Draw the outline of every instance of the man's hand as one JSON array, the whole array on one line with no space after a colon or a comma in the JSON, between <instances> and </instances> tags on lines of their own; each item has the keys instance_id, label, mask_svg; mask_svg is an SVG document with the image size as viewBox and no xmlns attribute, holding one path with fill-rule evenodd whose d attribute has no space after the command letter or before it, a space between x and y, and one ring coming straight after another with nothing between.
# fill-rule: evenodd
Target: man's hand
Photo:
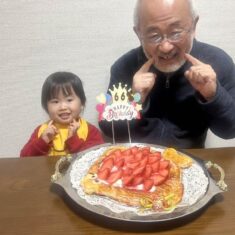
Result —
<instances>
[{"instance_id":1,"label":"man's hand","mask_svg":"<svg viewBox=\"0 0 235 235\"><path fill-rule=\"evenodd\" d=\"M192 65L189 70L185 71L185 76L189 81L194 88L208 101L210 101L215 95L217 86L216 81L216 74L212 67L210 65L206 64L203 63L194 57L188 54L185 54L185 58L190 62L192 63Z\"/></svg>"},{"instance_id":2,"label":"man's hand","mask_svg":"<svg viewBox=\"0 0 235 235\"><path fill-rule=\"evenodd\" d=\"M58 133L58 132L57 128L53 125L53 121L51 120L48 124L48 126L44 132L42 134L42 138L46 143L50 143Z\"/></svg>"},{"instance_id":3,"label":"man's hand","mask_svg":"<svg viewBox=\"0 0 235 235\"><path fill-rule=\"evenodd\" d=\"M74 118L73 120L70 124L68 128L68 138L69 138L76 134L77 130L80 126L79 121L76 121Z\"/></svg>"},{"instance_id":4,"label":"man's hand","mask_svg":"<svg viewBox=\"0 0 235 235\"><path fill-rule=\"evenodd\" d=\"M150 58L146 63L142 65L142 66L135 74L133 78L133 82L132 87L133 92L137 92L140 93L142 102L143 104L147 96L153 87L155 83L156 74L149 72L149 70L154 61L153 58Z\"/></svg>"}]
</instances>

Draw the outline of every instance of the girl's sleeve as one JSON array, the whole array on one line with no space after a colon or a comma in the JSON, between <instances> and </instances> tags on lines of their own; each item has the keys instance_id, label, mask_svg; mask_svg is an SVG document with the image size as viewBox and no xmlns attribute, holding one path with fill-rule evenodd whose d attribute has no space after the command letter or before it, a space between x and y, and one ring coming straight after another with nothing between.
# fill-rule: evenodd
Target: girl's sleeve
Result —
<instances>
[{"instance_id":1,"label":"girl's sleeve","mask_svg":"<svg viewBox=\"0 0 235 235\"><path fill-rule=\"evenodd\" d=\"M39 137L38 139L38 131L40 127L39 125L34 131L27 143L25 144L20 153L20 157L40 156L47 155L48 151L49 151L50 145L48 144L41 138Z\"/></svg>"}]
</instances>

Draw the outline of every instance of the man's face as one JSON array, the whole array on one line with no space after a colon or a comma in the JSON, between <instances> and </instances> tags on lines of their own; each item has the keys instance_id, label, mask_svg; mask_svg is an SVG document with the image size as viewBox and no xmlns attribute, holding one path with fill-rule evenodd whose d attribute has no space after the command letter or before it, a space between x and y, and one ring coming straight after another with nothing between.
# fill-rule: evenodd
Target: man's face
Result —
<instances>
[{"instance_id":1,"label":"man's face","mask_svg":"<svg viewBox=\"0 0 235 235\"><path fill-rule=\"evenodd\" d=\"M143 0L139 12L139 24L135 31L139 38L145 54L147 58L154 57L154 66L164 73L173 72L179 69L185 62L185 53L189 53L192 47L196 24L197 20L193 21L192 16L187 1L183 0Z\"/></svg>"}]
</instances>

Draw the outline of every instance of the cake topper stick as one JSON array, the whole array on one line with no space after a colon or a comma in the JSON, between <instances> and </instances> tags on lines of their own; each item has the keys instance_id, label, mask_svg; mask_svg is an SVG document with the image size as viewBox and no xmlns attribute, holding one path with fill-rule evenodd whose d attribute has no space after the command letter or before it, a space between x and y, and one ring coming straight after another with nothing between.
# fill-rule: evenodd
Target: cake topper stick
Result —
<instances>
[{"instance_id":1,"label":"cake topper stick","mask_svg":"<svg viewBox=\"0 0 235 235\"><path fill-rule=\"evenodd\" d=\"M99 113L99 121L104 120L109 121L107 122L112 122L112 132L113 142L115 145L115 134L114 121L125 120L127 120L127 125L129 141L131 144L131 138L130 125L129 121L133 119L140 119L140 110L142 110L141 99L141 97L139 93L134 93L130 90L132 89L127 89L127 85L123 86L120 82L117 86L113 84L113 89L109 89L110 94L108 94L104 95L103 93L98 96L97 95L97 100L101 103L97 104L96 108Z\"/></svg>"},{"instance_id":2,"label":"cake topper stick","mask_svg":"<svg viewBox=\"0 0 235 235\"><path fill-rule=\"evenodd\" d=\"M133 142L131 140L130 130L129 121L127 120L128 133L129 139L129 143Z\"/></svg>"},{"instance_id":3,"label":"cake topper stick","mask_svg":"<svg viewBox=\"0 0 235 235\"><path fill-rule=\"evenodd\" d=\"M112 132L113 144L117 143L115 141L115 137L114 124L113 119L112 122Z\"/></svg>"}]
</instances>

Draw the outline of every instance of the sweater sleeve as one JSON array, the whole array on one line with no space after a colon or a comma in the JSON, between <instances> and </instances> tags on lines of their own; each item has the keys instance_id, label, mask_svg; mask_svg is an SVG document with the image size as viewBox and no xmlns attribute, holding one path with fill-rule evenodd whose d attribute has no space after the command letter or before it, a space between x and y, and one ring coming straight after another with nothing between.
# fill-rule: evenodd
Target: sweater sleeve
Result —
<instances>
[{"instance_id":1,"label":"sweater sleeve","mask_svg":"<svg viewBox=\"0 0 235 235\"><path fill-rule=\"evenodd\" d=\"M34 131L27 143L25 144L20 153L20 157L24 157L37 156L47 155L48 151L49 151L50 145L45 142L42 138L38 138L38 131L40 127L39 125Z\"/></svg>"},{"instance_id":2,"label":"sweater sleeve","mask_svg":"<svg viewBox=\"0 0 235 235\"><path fill-rule=\"evenodd\" d=\"M94 146L101 144L105 143L104 142L103 138L100 132L96 127L89 123L88 124L88 135L86 140L81 139L76 135L73 136L69 138L66 142L66 146L70 153L74 153L79 152Z\"/></svg>"},{"instance_id":3,"label":"sweater sleeve","mask_svg":"<svg viewBox=\"0 0 235 235\"><path fill-rule=\"evenodd\" d=\"M217 80L218 78L217 87L217 91L216 95L212 101L201 104L204 110L207 114L209 118L209 126L212 132L218 136L225 139L234 138L235 136L235 67L233 61L228 57L224 57L223 63L224 69L217 72Z\"/></svg>"}]
</instances>

